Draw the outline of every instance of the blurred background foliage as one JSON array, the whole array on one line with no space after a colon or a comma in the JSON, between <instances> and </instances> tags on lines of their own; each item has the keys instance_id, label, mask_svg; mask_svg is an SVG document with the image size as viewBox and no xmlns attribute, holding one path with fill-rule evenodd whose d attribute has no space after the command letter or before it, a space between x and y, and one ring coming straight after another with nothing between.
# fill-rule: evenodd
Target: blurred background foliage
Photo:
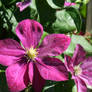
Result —
<instances>
[{"instance_id":1,"label":"blurred background foliage","mask_svg":"<svg viewBox=\"0 0 92 92\"><path fill-rule=\"evenodd\" d=\"M72 56L75 48L76 44L81 44L87 52L87 55L92 55L92 35L87 33L86 30L87 9L87 3L90 1L86 0L66 0L68 2L76 3L76 5L74 6L68 6L68 7L64 5L65 0L33 0L29 7L24 10L25 11L20 12L18 8L16 6L16 2L22 1L24 0L0 0L0 39L11 38L15 39L15 40L19 41L16 35L15 30L16 27L19 22L25 19L32 19L36 20L42 24L44 28L44 33L42 39L48 34L55 33L63 33L70 36L72 40L70 45L68 48L62 55L61 55L57 57L63 61L64 57L64 53L65 54ZM59 91L66 92L77 92L76 87L73 80L70 79L69 81L61 82L57 82L47 81L47 82L42 92L61 92ZM6 81L5 76L5 69L7 68L0 65L0 92L9 92ZM30 86L23 91L24 92L33 92L31 87ZM71 74L69 77L70 78ZM63 44L62 42L61 44Z\"/></svg>"}]
</instances>

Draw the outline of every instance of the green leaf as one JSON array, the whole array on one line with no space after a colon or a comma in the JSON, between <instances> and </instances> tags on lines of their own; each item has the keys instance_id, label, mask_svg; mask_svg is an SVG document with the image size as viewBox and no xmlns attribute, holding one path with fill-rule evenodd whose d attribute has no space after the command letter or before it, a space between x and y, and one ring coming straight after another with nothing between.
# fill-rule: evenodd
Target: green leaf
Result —
<instances>
[{"instance_id":1,"label":"green leaf","mask_svg":"<svg viewBox=\"0 0 92 92\"><path fill-rule=\"evenodd\" d=\"M48 81L50 80L46 81L45 87L43 88L42 92L56 92L54 90L55 86L57 83L58 82Z\"/></svg>"},{"instance_id":2,"label":"green leaf","mask_svg":"<svg viewBox=\"0 0 92 92\"><path fill-rule=\"evenodd\" d=\"M35 92L32 90L32 86L28 86L25 90L25 92ZM23 90L23 92L24 92L24 91Z\"/></svg>"},{"instance_id":3,"label":"green leaf","mask_svg":"<svg viewBox=\"0 0 92 92\"><path fill-rule=\"evenodd\" d=\"M83 1L81 0L76 0L76 3L81 3Z\"/></svg>"},{"instance_id":4,"label":"green leaf","mask_svg":"<svg viewBox=\"0 0 92 92\"><path fill-rule=\"evenodd\" d=\"M1 21L0 28L1 32L0 33L0 38L14 37L15 36L14 33L15 35L15 30L17 23L16 19L13 13L10 9L7 9L3 6L1 9L0 14L1 16L0 21L1 19L0 23Z\"/></svg>"},{"instance_id":5,"label":"green leaf","mask_svg":"<svg viewBox=\"0 0 92 92\"><path fill-rule=\"evenodd\" d=\"M64 33L71 32L75 30L77 30L75 29L79 27L76 27L76 24L82 24L79 22L75 20L77 19L74 19L75 17L72 17L70 14L69 9L65 8L67 9L58 10L52 9L45 0L39 0L41 1L37 0L36 0L36 4L38 13L39 13L39 17L40 23L44 26L44 30L48 32L49 33L54 33L52 32L57 33ZM75 12L74 9L72 9L75 15L74 16L76 15L77 16L79 15L77 13L75 9ZM81 18L79 17L77 17L77 18ZM78 21L79 20L81 19L78 19ZM79 23L75 23L77 22Z\"/></svg>"},{"instance_id":6,"label":"green leaf","mask_svg":"<svg viewBox=\"0 0 92 92\"><path fill-rule=\"evenodd\" d=\"M75 83L74 84L74 80L68 79L70 80L57 82L51 81L46 81L46 84L42 92L61 92L59 91L66 92L72 92L72 87L73 87Z\"/></svg>"},{"instance_id":7,"label":"green leaf","mask_svg":"<svg viewBox=\"0 0 92 92\"><path fill-rule=\"evenodd\" d=\"M87 14L87 6L88 5L84 4L80 7L80 12L83 17L86 18Z\"/></svg>"},{"instance_id":8,"label":"green leaf","mask_svg":"<svg viewBox=\"0 0 92 92\"><path fill-rule=\"evenodd\" d=\"M0 0L0 7L2 7L2 2Z\"/></svg>"},{"instance_id":9,"label":"green leaf","mask_svg":"<svg viewBox=\"0 0 92 92\"><path fill-rule=\"evenodd\" d=\"M83 0L83 4L87 4L90 0Z\"/></svg>"},{"instance_id":10,"label":"green leaf","mask_svg":"<svg viewBox=\"0 0 92 92\"><path fill-rule=\"evenodd\" d=\"M58 55L60 56L55 56L55 58L57 58L61 60L63 63L64 61L64 57L63 59L62 55Z\"/></svg>"},{"instance_id":11,"label":"green leaf","mask_svg":"<svg viewBox=\"0 0 92 92\"><path fill-rule=\"evenodd\" d=\"M74 81L72 80L67 80L69 81L60 82L59 81L55 87L55 92L72 92L72 88L74 85Z\"/></svg>"},{"instance_id":12,"label":"green leaf","mask_svg":"<svg viewBox=\"0 0 92 92\"><path fill-rule=\"evenodd\" d=\"M5 73L0 73L0 92L9 92L6 80Z\"/></svg>"},{"instance_id":13,"label":"green leaf","mask_svg":"<svg viewBox=\"0 0 92 92\"><path fill-rule=\"evenodd\" d=\"M44 31L40 41L39 44L40 45L45 37L46 35L47 37L48 33Z\"/></svg>"},{"instance_id":14,"label":"green leaf","mask_svg":"<svg viewBox=\"0 0 92 92\"><path fill-rule=\"evenodd\" d=\"M8 25L10 28L11 26L11 31L15 34L16 34L15 31L15 29L18 23L13 13L10 9L7 9L7 15L6 16L9 22L10 22L10 26Z\"/></svg>"},{"instance_id":15,"label":"green leaf","mask_svg":"<svg viewBox=\"0 0 92 92\"><path fill-rule=\"evenodd\" d=\"M82 22L80 14L78 10L72 7L68 7L70 8L66 8L67 13L70 14L70 15L72 18L76 26L78 32L80 32L81 28Z\"/></svg>"},{"instance_id":16,"label":"green leaf","mask_svg":"<svg viewBox=\"0 0 92 92\"><path fill-rule=\"evenodd\" d=\"M52 85L45 86L42 92L54 92L54 89L55 85L54 84Z\"/></svg>"},{"instance_id":17,"label":"green leaf","mask_svg":"<svg viewBox=\"0 0 92 92\"><path fill-rule=\"evenodd\" d=\"M77 88L75 84L72 89L72 92L77 92Z\"/></svg>"},{"instance_id":18,"label":"green leaf","mask_svg":"<svg viewBox=\"0 0 92 92\"><path fill-rule=\"evenodd\" d=\"M87 52L92 53L92 46L83 36L73 35L72 36L72 41L76 46L76 44L80 44Z\"/></svg>"},{"instance_id":19,"label":"green leaf","mask_svg":"<svg viewBox=\"0 0 92 92\"><path fill-rule=\"evenodd\" d=\"M51 8L46 1L47 0L36 0L36 5L39 16L39 20L40 22L43 26L45 31L49 31L47 32L49 33L53 32L52 28L51 30L50 27L55 20L56 18L55 19L55 14L56 10Z\"/></svg>"},{"instance_id":20,"label":"green leaf","mask_svg":"<svg viewBox=\"0 0 92 92\"><path fill-rule=\"evenodd\" d=\"M71 56L72 56L75 48L75 45L72 41L71 39L71 42L69 46L65 52L63 53L68 55Z\"/></svg>"},{"instance_id":21,"label":"green leaf","mask_svg":"<svg viewBox=\"0 0 92 92\"><path fill-rule=\"evenodd\" d=\"M76 27L72 18L68 13L65 8L64 10L58 11L56 13L56 20L52 25L52 29L57 33L61 32L59 33L63 32L65 33L68 32L73 31L77 28Z\"/></svg>"},{"instance_id":22,"label":"green leaf","mask_svg":"<svg viewBox=\"0 0 92 92\"><path fill-rule=\"evenodd\" d=\"M85 50L88 54L92 53L92 45L82 36L76 35L72 35L71 39L71 43L67 50L64 52L65 54L72 55L76 46L76 44L80 44Z\"/></svg>"},{"instance_id":23,"label":"green leaf","mask_svg":"<svg viewBox=\"0 0 92 92\"><path fill-rule=\"evenodd\" d=\"M19 1L16 0L10 0L9 4L12 4Z\"/></svg>"},{"instance_id":24,"label":"green leaf","mask_svg":"<svg viewBox=\"0 0 92 92\"><path fill-rule=\"evenodd\" d=\"M36 2L35 1L37 0L32 0L30 6L31 8L37 10L36 6Z\"/></svg>"},{"instance_id":25,"label":"green leaf","mask_svg":"<svg viewBox=\"0 0 92 92\"><path fill-rule=\"evenodd\" d=\"M5 70L1 70L0 68L0 73L5 72Z\"/></svg>"},{"instance_id":26,"label":"green leaf","mask_svg":"<svg viewBox=\"0 0 92 92\"><path fill-rule=\"evenodd\" d=\"M37 10L39 15L40 21L43 25L46 24L48 23L46 22L53 21L53 17L54 17L55 10L51 8L45 0L36 0L35 4L36 3Z\"/></svg>"},{"instance_id":27,"label":"green leaf","mask_svg":"<svg viewBox=\"0 0 92 92\"><path fill-rule=\"evenodd\" d=\"M62 8L64 4L64 0L47 0L48 3L52 8L57 9L61 9L61 6Z\"/></svg>"}]
</instances>

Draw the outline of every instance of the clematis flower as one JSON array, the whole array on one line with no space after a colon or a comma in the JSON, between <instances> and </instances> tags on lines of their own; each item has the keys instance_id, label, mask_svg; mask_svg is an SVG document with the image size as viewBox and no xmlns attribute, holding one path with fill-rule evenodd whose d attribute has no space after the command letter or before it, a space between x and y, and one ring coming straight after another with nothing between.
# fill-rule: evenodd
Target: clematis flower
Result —
<instances>
[{"instance_id":1,"label":"clematis flower","mask_svg":"<svg viewBox=\"0 0 92 92\"><path fill-rule=\"evenodd\" d=\"M24 89L29 85L32 85L35 91L36 92L40 92L45 82L45 80L62 81L67 80L68 78L68 73L66 68L62 62L58 59L51 56L56 56L61 54L62 53L66 50L70 43L70 38L67 36L63 34L55 34L47 35L42 42L40 46L39 47L39 42L43 33L43 28L41 25L41 24L34 20L27 19L22 21L21 21L16 28L16 33L21 42L23 46L21 47L19 43L17 41L10 39L8 39L0 40L0 64L1 64L8 67L5 72L8 85L11 92L19 92Z\"/></svg>"},{"instance_id":2,"label":"clematis flower","mask_svg":"<svg viewBox=\"0 0 92 92\"><path fill-rule=\"evenodd\" d=\"M76 3L66 2L65 0L64 6L72 6L76 5Z\"/></svg>"},{"instance_id":3,"label":"clematis flower","mask_svg":"<svg viewBox=\"0 0 92 92\"><path fill-rule=\"evenodd\" d=\"M72 76L72 80L73 78L77 87L77 91L80 92L87 92L87 85L90 85L91 87L92 83L92 57L91 56L86 58L86 53L83 48L83 47L78 44L77 44L76 48L74 52L74 54L72 58L69 56L65 56L65 64L69 72L71 72Z\"/></svg>"},{"instance_id":4,"label":"clematis flower","mask_svg":"<svg viewBox=\"0 0 92 92\"><path fill-rule=\"evenodd\" d=\"M32 0L24 0L24 2L17 2L16 5L20 10L21 11L22 11L30 5L31 1Z\"/></svg>"}]
</instances>

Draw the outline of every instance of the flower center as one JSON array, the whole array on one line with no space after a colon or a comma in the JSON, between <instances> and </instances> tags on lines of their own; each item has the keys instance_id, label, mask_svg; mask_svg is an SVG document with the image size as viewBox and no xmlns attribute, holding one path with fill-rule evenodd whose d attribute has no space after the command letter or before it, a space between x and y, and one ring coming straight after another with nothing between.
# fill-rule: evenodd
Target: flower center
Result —
<instances>
[{"instance_id":1,"label":"flower center","mask_svg":"<svg viewBox=\"0 0 92 92\"><path fill-rule=\"evenodd\" d=\"M32 46L27 52L27 56L28 55L30 59L35 60L36 56L37 58L38 53L36 47L35 50Z\"/></svg>"},{"instance_id":2,"label":"flower center","mask_svg":"<svg viewBox=\"0 0 92 92\"><path fill-rule=\"evenodd\" d=\"M80 65L74 67L74 71L75 75L80 75L82 72L82 68L81 70Z\"/></svg>"}]
</instances>

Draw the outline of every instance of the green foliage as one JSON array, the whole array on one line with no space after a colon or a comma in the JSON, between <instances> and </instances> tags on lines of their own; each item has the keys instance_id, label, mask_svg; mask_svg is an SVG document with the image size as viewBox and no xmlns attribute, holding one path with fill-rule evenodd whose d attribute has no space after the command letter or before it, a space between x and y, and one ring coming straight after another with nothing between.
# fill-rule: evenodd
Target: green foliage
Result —
<instances>
[{"instance_id":1,"label":"green foliage","mask_svg":"<svg viewBox=\"0 0 92 92\"><path fill-rule=\"evenodd\" d=\"M64 54L66 54L72 56L75 48L76 44L80 44L87 52L89 56L90 54L92 57L92 46L85 38L85 37L77 35L74 35L73 32L80 32L82 24L82 20L81 16L82 14L82 17L86 18L86 5L88 2L88 0L67 0L65 1L72 2L76 2L78 3L74 6L69 7L65 6L64 5L65 0L32 0L32 2L29 7L27 7L24 11L20 12L18 8L16 6L16 2L24 1L22 0L0 0L0 39L11 38L15 39L15 40L19 41L16 35L15 31L17 24L21 21L25 19L33 19L38 21L43 25L44 31L42 38L40 42L40 45L46 35L53 33L63 33L71 35L71 43L67 50L61 55L55 57L58 58L62 61L64 62ZM59 91L66 92L77 92L76 86L74 86L75 84L73 80L69 79L68 81L60 82L47 81L47 82L42 92L61 92ZM8 89L5 76L5 69L7 68L0 65L0 92L9 92ZM29 86L22 92L33 92L32 88L33 87ZM81 3L83 3L83 6L80 7L80 4ZM80 9L80 11L79 12L79 7Z\"/></svg>"},{"instance_id":2,"label":"green foliage","mask_svg":"<svg viewBox=\"0 0 92 92\"><path fill-rule=\"evenodd\" d=\"M72 89L74 85L74 81L70 79L71 80L61 82L57 82L47 81L46 85L43 90L42 92L61 92L59 91L66 92L73 92ZM75 92L76 92L76 91L75 90Z\"/></svg>"},{"instance_id":3,"label":"green foliage","mask_svg":"<svg viewBox=\"0 0 92 92\"><path fill-rule=\"evenodd\" d=\"M64 0L60 1L62 0L47 0L48 3L52 8L57 9L61 9L62 8L64 4Z\"/></svg>"},{"instance_id":4,"label":"green foliage","mask_svg":"<svg viewBox=\"0 0 92 92\"><path fill-rule=\"evenodd\" d=\"M71 43L67 50L66 49L65 54L72 55L74 51L76 44L80 44L85 50L87 53L92 53L92 45L82 36L76 35L72 35L71 39Z\"/></svg>"},{"instance_id":5,"label":"green foliage","mask_svg":"<svg viewBox=\"0 0 92 92\"><path fill-rule=\"evenodd\" d=\"M75 84L72 89L72 92L77 92L77 88Z\"/></svg>"},{"instance_id":6,"label":"green foliage","mask_svg":"<svg viewBox=\"0 0 92 92\"><path fill-rule=\"evenodd\" d=\"M3 67L1 64L0 67L0 92L9 92L7 84L5 75L5 71L6 67Z\"/></svg>"},{"instance_id":7,"label":"green foliage","mask_svg":"<svg viewBox=\"0 0 92 92\"><path fill-rule=\"evenodd\" d=\"M74 8L70 7L71 8L67 8L66 11L69 13L73 20L76 26L78 32L80 32L81 28L81 26L82 22L81 17L78 10Z\"/></svg>"},{"instance_id":8,"label":"green foliage","mask_svg":"<svg viewBox=\"0 0 92 92\"><path fill-rule=\"evenodd\" d=\"M76 0L76 3L81 3L86 4L91 0Z\"/></svg>"},{"instance_id":9,"label":"green foliage","mask_svg":"<svg viewBox=\"0 0 92 92\"><path fill-rule=\"evenodd\" d=\"M72 31L73 31L77 28L76 27L73 20L69 14L66 10L65 8L64 10L58 11L56 13L56 19L54 23L52 25L52 29L55 31L53 32L59 33L63 33L61 32L66 33Z\"/></svg>"},{"instance_id":10,"label":"green foliage","mask_svg":"<svg viewBox=\"0 0 92 92\"><path fill-rule=\"evenodd\" d=\"M60 11L57 11L56 14L56 20L53 24L52 27L54 31L55 29L55 32L61 33L59 32L64 32L64 33L73 31L77 29L78 32L80 32L81 26L81 18L79 13L75 8L71 7L67 7L67 8Z\"/></svg>"},{"instance_id":11,"label":"green foliage","mask_svg":"<svg viewBox=\"0 0 92 92\"><path fill-rule=\"evenodd\" d=\"M8 87L6 81L5 73L0 73L0 92L9 92Z\"/></svg>"}]
</instances>

